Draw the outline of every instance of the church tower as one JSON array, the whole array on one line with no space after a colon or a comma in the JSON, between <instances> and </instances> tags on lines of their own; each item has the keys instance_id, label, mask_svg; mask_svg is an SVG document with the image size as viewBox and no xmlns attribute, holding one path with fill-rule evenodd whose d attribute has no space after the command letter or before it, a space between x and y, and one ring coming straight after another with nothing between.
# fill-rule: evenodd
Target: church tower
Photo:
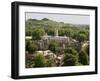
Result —
<instances>
[{"instance_id":1,"label":"church tower","mask_svg":"<svg viewBox=\"0 0 100 81\"><path fill-rule=\"evenodd\" d=\"M58 29L55 28L55 36L58 36Z\"/></svg>"}]
</instances>

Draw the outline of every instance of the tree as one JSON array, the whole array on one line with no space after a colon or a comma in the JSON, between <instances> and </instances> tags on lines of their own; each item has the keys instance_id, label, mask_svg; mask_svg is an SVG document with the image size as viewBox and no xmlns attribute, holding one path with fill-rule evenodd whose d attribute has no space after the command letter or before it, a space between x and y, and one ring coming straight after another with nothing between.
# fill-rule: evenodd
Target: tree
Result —
<instances>
[{"instance_id":1,"label":"tree","mask_svg":"<svg viewBox=\"0 0 100 81\"><path fill-rule=\"evenodd\" d=\"M87 39L85 34L79 34L78 39L79 42L83 42Z\"/></svg>"},{"instance_id":2,"label":"tree","mask_svg":"<svg viewBox=\"0 0 100 81\"><path fill-rule=\"evenodd\" d=\"M64 36L65 34L65 29L62 28L58 30L59 36Z\"/></svg>"},{"instance_id":3,"label":"tree","mask_svg":"<svg viewBox=\"0 0 100 81\"><path fill-rule=\"evenodd\" d=\"M83 42L88 39L86 34L81 32L76 32L73 36L73 38L79 41L79 42Z\"/></svg>"},{"instance_id":4,"label":"tree","mask_svg":"<svg viewBox=\"0 0 100 81\"><path fill-rule=\"evenodd\" d=\"M48 60L47 58L46 65L47 67L51 67L56 66L56 64L54 60L56 59L50 58Z\"/></svg>"},{"instance_id":5,"label":"tree","mask_svg":"<svg viewBox=\"0 0 100 81\"><path fill-rule=\"evenodd\" d=\"M40 40L43 35L45 35L45 30L41 28L42 29L37 28L39 29L35 28L32 33L32 39L35 40Z\"/></svg>"},{"instance_id":6,"label":"tree","mask_svg":"<svg viewBox=\"0 0 100 81\"><path fill-rule=\"evenodd\" d=\"M25 48L27 52L29 50L30 40L25 40Z\"/></svg>"},{"instance_id":7,"label":"tree","mask_svg":"<svg viewBox=\"0 0 100 81\"><path fill-rule=\"evenodd\" d=\"M25 32L26 36L31 36L32 34L32 30L26 30Z\"/></svg>"},{"instance_id":8,"label":"tree","mask_svg":"<svg viewBox=\"0 0 100 81\"><path fill-rule=\"evenodd\" d=\"M64 50L65 54L64 59L64 64L62 65L67 66L73 66L78 65L78 54L76 50L72 48L68 48Z\"/></svg>"},{"instance_id":9,"label":"tree","mask_svg":"<svg viewBox=\"0 0 100 81\"><path fill-rule=\"evenodd\" d=\"M86 30L81 30L80 29L79 34L84 34L86 36L86 40L89 40L89 30L88 30L84 29Z\"/></svg>"},{"instance_id":10,"label":"tree","mask_svg":"<svg viewBox=\"0 0 100 81\"><path fill-rule=\"evenodd\" d=\"M53 41L49 44L49 49L55 53L56 53L57 47L59 46L58 43L59 42Z\"/></svg>"},{"instance_id":11,"label":"tree","mask_svg":"<svg viewBox=\"0 0 100 81\"><path fill-rule=\"evenodd\" d=\"M79 54L79 62L84 65L88 65L89 63L88 54L83 50L81 50Z\"/></svg>"},{"instance_id":12,"label":"tree","mask_svg":"<svg viewBox=\"0 0 100 81\"><path fill-rule=\"evenodd\" d=\"M35 57L34 66L35 67L46 67L46 60L42 53L37 53Z\"/></svg>"},{"instance_id":13,"label":"tree","mask_svg":"<svg viewBox=\"0 0 100 81\"><path fill-rule=\"evenodd\" d=\"M71 54L75 56L79 55L78 54L76 50L72 48L67 48L64 50L65 54L67 53Z\"/></svg>"},{"instance_id":14,"label":"tree","mask_svg":"<svg viewBox=\"0 0 100 81\"><path fill-rule=\"evenodd\" d=\"M48 28L47 30L46 28L46 33L49 35L54 36L54 29L52 28L53 29Z\"/></svg>"},{"instance_id":15,"label":"tree","mask_svg":"<svg viewBox=\"0 0 100 81\"><path fill-rule=\"evenodd\" d=\"M44 18L41 20L48 21L50 19Z\"/></svg>"},{"instance_id":16,"label":"tree","mask_svg":"<svg viewBox=\"0 0 100 81\"><path fill-rule=\"evenodd\" d=\"M65 35L69 37L71 37L73 33L73 32L71 28L67 28L65 31Z\"/></svg>"},{"instance_id":17,"label":"tree","mask_svg":"<svg viewBox=\"0 0 100 81\"><path fill-rule=\"evenodd\" d=\"M37 49L38 51L38 45L35 43L31 41L26 41L26 50L30 53L32 53L36 51Z\"/></svg>"},{"instance_id":18,"label":"tree","mask_svg":"<svg viewBox=\"0 0 100 81\"><path fill-rule=\"evenodd\" d=\"M78 62L78 58L75 56L71 54L66 54L64 58L64 62L63 66L75 66Z\"/></svg>"}]
</instances>

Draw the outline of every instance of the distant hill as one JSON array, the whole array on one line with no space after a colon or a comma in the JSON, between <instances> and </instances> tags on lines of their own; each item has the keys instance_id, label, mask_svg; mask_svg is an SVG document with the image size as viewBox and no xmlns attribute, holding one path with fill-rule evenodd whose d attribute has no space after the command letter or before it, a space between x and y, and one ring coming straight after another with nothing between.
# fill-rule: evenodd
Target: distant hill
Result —
<instances>
[{"instance_id":1,"label":"distant hill","mask_svg":"<svg viewBox=\"0 0 100 81\"><path fill-rule=\"evenodd\" d=\"M61 22L54 21L47 18L44 18L40 20L34 19L30 19L26 20L26 24L25 22L27 28L28 27L33 27L31 28L40 27L49 28L53 28L58 27L56 28L69 27L76 27L87 28L88 30L89 26L90 25L78 24L74 24Z\"/></svg>"}]
</instances>

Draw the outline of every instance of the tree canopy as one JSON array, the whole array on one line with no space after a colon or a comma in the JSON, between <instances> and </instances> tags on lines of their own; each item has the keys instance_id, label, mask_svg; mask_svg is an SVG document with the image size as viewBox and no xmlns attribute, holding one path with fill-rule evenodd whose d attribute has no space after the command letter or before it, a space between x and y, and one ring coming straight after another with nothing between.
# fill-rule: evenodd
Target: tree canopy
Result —
<instances>
[{"instance_id":1,"label":"tree canopy","mask_svg":"<svg viewBox=\"0 0 100 81\"><path fill-rule=\"evenodd\" d=\"M77 57L71 54L66 54L64 58L64 62L63 66L75 66L76 65L78 61Z\"/></svg>"},{"instance_id":2,"label":"tree canopy","mask_svg":"<svg viewBox=\"0 0 100 81\"><path fill-rule=\"evenodd\" d=\"M35 40L40 40L42 37L43 36L45 35L45 30L43 29L39 29L35 28L32 33L32 39Z\"/></svg>"},{"instance_id":3,"label":"tree canopy","mask_svg":"<svg viewBox=\"0 0 100 81\"><path fill-rule=\"evenodd\" d=\"M38 45L35 43L29 40L27 40L26 43L26 50L30 53L32 53L36 51L37 49L38 51Z\"/></svg>"},{"instance_id":4,"label":"tree canopy","mask_svg":"<svg viewBox=\"0 0 100 81\"><path fill-rule=\"evenodd\" d=\"M58 42L54 41L52 41L49 45L49 49L55 53L56 53L57 49L59 45Z\"/></svg>"},{"instance_id":5,"label":"tree canopy","mask_svg":"<svg viewBox=\"0 0 100 81\"><path fill-rule=\"evenodd\" d=\"M46 65L46 60L42 53L37 53L35 57L35 62L34 60L35 64L34 62L34 67L45 67Z\"/></svg>"},{"instance_id":6,"label":"tree canopy","mask_svg":"<svg viewBox=\"0 0 100 81\"><path fill-rule=\"evenodd\" d=\"M68 48L66 49L65 50L64 63L63 65L66 66L73 66L77 65L78 61L78 54L76 50L72 48Z\"/></svg>"},{"instance_id":7,"label":"tree canopy","mask_svg":"<svg viewBox=\"0 0 100 81\"><path fill-rule=\"evenodd\" d=\"M79 54L79 62L84 65L88 65L89 63L89 59L87 53L83 50L81 50Z\"/></svg>"}]
</instances>

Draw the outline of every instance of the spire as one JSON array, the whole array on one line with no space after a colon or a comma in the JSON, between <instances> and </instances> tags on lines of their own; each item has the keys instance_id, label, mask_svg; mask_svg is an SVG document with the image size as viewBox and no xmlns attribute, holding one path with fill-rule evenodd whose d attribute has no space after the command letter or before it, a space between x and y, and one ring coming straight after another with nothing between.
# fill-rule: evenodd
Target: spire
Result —
<instances>
[{"instance_id":1,"label":"spire","mask_svg":"<svg viewBox=\"0 0 100 81\"><path fill-rule=\"evenodd\" d=\"M55 36L58 36L58 29L55 28Z\"/></svg>"}]
</instances>

